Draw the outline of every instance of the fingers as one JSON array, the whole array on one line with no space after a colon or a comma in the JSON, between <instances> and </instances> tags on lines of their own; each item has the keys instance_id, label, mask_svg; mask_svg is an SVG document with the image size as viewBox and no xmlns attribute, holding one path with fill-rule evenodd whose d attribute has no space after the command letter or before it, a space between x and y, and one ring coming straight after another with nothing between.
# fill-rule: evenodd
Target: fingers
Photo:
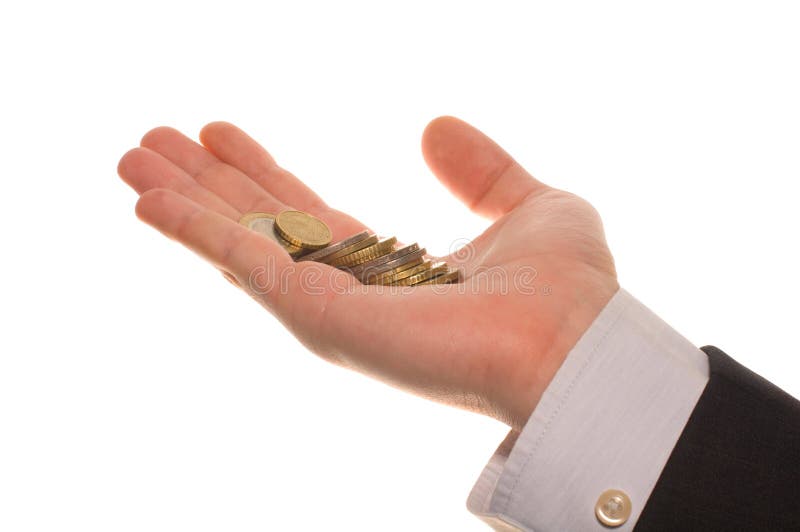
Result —
<instances>
[{"instance_id":1,"label":"fingers","mask_svg":"<svg viewBox=\"0 0 800 532\"><path fill-rule=\"evenodd\" d=\"M441 117L430 122L423 133L422 148L425 160L435 175L460 199L473 211L494 220L510 211L531 193L549 188L531 176L507 153L483 133L461 120L451 117Z\"/></svg>"},{"instance_id":2,"label":"fingers","mask_svg":"<svg viewBox=\"0 0 800 532\"><path fill-rule=\"evenodd\" d=\"M214 122L205 126L200 134L201 143L220 160L238 169L279 200L298 209L316 214L327 207L321 198L301 181L289 172L279 167L265 149L243 131L230 123L222 122Z\"/></svg>"},{"instance_id":3,"label":"fingers","mask_svg":"<svg viewBox=\"0 0 800 532\"><path fill-rule=\"evenodd\" d=\"M286 314L294 300L292 294L298 292L295 277L285 275L286 268L295 268L293 261L278 243L235 222L173 191L166 189L151 189L142 194L136 206L136 213L139 218L172 239L176 240L210 262L222 271L226 278L263 302L267 308L279 316ZM291 283L283 282L287 278Z\"/></svg>"},{"instance_id":4,"label":"fingers","mask_svg":"<svg viewBox=\"0 0 800 532\"><path fill-rule=\"evenodd\" d=\"M221 161L250 178L270 195L291 208L303 210L321 218L328 224L334 234L334 241L348 237L365 229L364 224L347 215L327 206L324 201L300 180L289 172L277 166L271 156L254 140L234 125L224 122L213 122L204 127L200 134L201 141L210 152Z\"/></svg>"},{"instance_id":5,"label":"fingers","mask_svg":"<svg viewBox=\"0 0 800 532\"><path fill-rule=\"evenodd\" d=\"M136 206L137 216L170 238L180 242L226 273L231 273L237 284L264 302L296 335L319 351L330 351L331 347L356 336L361 320L347 319L341 322L337 314L325 321L327 306L339 299L366 302L370 301L369 294L355 289L357 284L352 276L329 266L317 263L295 263L277 243L197 203L174 191L166 189L151 189L142 194ZM369 312L369 308L356 304L344 307ZM333 327L325 327L328 320Z\"/></svg>"},{"instance_id":6,"label":"fingers","mask_svg":"<svg viewBox=\"0 0 800 532\"><path fill-rule=\"evenodd\" d=\"M139 217L169 237L179 241L233 277L226 276L261 301L311 350L329 360L372 375L404 388L441 389L440 376L450 371L456 354L451 335L429 335L430 325L435 322L444 330L450 329L448 323L464 319L460 314L468 311L469 305L454 304L448 297L455 296L456 285L438 287L438 293L431 287L406 288L405 293L379 292L382 287L361 285L349 274L320 263L294 263L278 244L199 204L172 190L150 189L142 194L135 209ZM431 345L439 356L430 357ZM398 335L398 324L402 324L403 333ZM440 293L449 288L452 294Z\"/></svg>"},{"instance_id":7,"label":"fingers","mask_svg":"<svg viewBox=\"0 0 800 532\"><path fill-rule=\"evenodd\" d=\"M136 206L136 213L138 217L171 238L179 241L216 266L233 274L238 278L247 278L253 269L264 264L265 256L276 255L282 263L290 263L291 259L278 244L203 206L174 191L165 189L151 189L142 194Z\"/></svg>"},{"instance_id":8,"label":"fingers","mask_svg":"<svg viewBox=\"0 0 800 532\"><path fill-rule=\"evenodd\" d=\"M242 213L256 211L276 213L286 209L287 205L278 200L240 171L224 163L203 147L176 130L165 126L151 130L142 138L141 145L158 153L182 169L198 183L221 198Z\"/></svg>"},{"instance_id":9,"label":"fingers","mask_svg":"<svg viewBox=\"0 0 800 532\"><path fill-rule=\"evenodd\" d=\"M159 154L146 148L134 148L125 154L121 159L118 166L118 175L139 194L155 188L167 188L175 191L198 203L231 219L238 220L240 215L239 211L212 192L201 186L190 176L180 168Z\"/></svg>"}]
</instances>

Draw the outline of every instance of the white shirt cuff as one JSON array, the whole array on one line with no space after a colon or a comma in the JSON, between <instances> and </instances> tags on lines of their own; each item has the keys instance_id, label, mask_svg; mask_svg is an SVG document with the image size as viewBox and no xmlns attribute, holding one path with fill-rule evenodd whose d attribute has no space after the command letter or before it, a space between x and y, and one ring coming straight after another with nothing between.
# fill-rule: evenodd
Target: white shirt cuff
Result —
<instances>
[{"instance_id":1,"label":"white shirt cuff","mask_svg":"<svg viewBox=\"0 0 800 532\"><path fill-rule=\"evenodd\" d=\"M632 530L708 380L708 363L706 355L680 335L621 287L569 353L521 432L511 431L487 464L467 499L467 509L497 530L518 530L542 532L608 530L595 517L595 506L601 493L609 489L617 489L626 493L631 500L631 514L615 531Z\"/></svg>"}]
</instances>

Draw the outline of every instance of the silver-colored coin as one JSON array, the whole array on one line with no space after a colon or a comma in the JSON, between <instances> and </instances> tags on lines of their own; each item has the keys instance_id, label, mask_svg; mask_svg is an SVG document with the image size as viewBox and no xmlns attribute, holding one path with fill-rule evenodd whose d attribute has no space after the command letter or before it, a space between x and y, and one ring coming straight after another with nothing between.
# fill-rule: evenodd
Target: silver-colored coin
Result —
<instances>
[{"instance_id":1,"label":"silver-colored coin","mask_svg":"<svg viewBox=\"0 0 800 532\"><path fill-rule=\"evenodd\" d=\"M407 264L412 263L421 264L426 253L425 247L411 252L377 266L366 268L356 277L362 282L371 280L382 274L401 267Z\"/></svg>"},{"instance_id":2,"label":"silver-colored coin","mask_svg":"<svg viewBox=\"0 0 800 532\"><path fill-rule=\"evenodd\" d=\"M295 259L302 254L304 250L286 241L278 235L274 228L275 220L274 214L253 212L242 216L238 223L252 230L262 234L277 242Z\"/></svg>"},{"instance_id":3,"label":"silver-colored coin","mask_svg":"<svg viewBox=\"0 0 800 532\"><path fill-rule=\"evenodd\" d=\"M375 269L387 263L400 258L408 254L419 250L418 244L414 243L372 260L347 269L350 273L357 277L359 277L365 270L375 271Z\"/></svg>"},{"instance_id":4,"label":"silver-colored coin","mask_svg":"<svg viewBox=\"0 0 800 532\"><path fill-rule=\"evenodd\" d=\"M337 243L303 256L299 261L312 261L323 262L328 258L347 247L367 239L371 234L367 231L363 231Z\"/></svg>"}]
</instances>

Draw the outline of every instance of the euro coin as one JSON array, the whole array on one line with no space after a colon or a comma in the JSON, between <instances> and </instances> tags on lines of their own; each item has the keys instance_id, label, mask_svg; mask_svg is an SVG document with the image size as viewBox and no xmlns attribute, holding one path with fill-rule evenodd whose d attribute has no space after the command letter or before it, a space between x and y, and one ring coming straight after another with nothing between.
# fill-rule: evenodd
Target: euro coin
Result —
<instances>
[{"instance_id":1,"label":"euro coin","mask_svg":"<svg viewBox=\"0 0 800 532\"><path fill-rule=\"evenodd\" d=\"M332 266L340 268L350 268L372 260L385 255L391 252L396 242L396 237L389 237L381 240L374 244L359 250L337 258L328 262Z\"/></svg>"},{"instance_id":2,"label":"euro coin","mask_svg":"<svg viewBox=\"0 0 800 532\"><path fill-rule=\"evenodd\" d=\"M339 258L349 255L367 248L376 244L380 241L377 235L371 234L366 239L350 245L325 258L322 262L327 264L331 264Z\"/></svg>"},{"instance_id":3,"label":"euro coin","mask_svg":"<svg viewBox=\"0 0 800 532\"><path fill-rule=\"evenodd\" d=\"M446 273L439 275L428 280L417 284L419 285L438 284L449 284L458 282L460 277L460 272L457 270L453 270Z\"/></svg>"},{"instance_id":4,"label":"euro coin","mask_svg":"<svg viewBox=\"0 0 800 532\"><path fill-rule=\"evenodd\" d=\"M442 262L437 262L431 266L428 270L422 272L396 281L395 284L403 286L411 286L422 283L437 276L447 273L448 267L446 263Z\"/></svg>"},{"instance_id":5,"label":"euro coin","mask_svg":"<svg viewBox=\"0 0 800 532\"><path fill-rule=\"evenodd\" d=\"M279 213L275 218L275 230L280 236L290 243L305 250L317 250L325 247L331 242L332 234L327 225L321 220L305 212L293 210L289 210Z\"/></svg>"},{"instance_id":6,"label":"euro coin","mask_svg":"<svg viewBox=\"0 0 800 532\"><path fill-rule=\"evenodd\" d=\"M404 265L382 274L369 281L369 284L374 284L387 285L392 284L400 280L423 272L431 268L432 264L430 260L426 260L416 265L410 264Z\"/></svg>"},{"instance_id":7,"label":"euro coin","mask_svg":"<svg viewBox=\"0 0 800 532\"><path fill-rule=\"evenodd\" d=\"M369 231L362 231L362 232L352 236L344 240L308 254L302 257L300 261L307 261L326 262L337 257L341 251L343 255L361 248L349 249L369 241L374 238L373 244L377 242L377 238L373 234L371 237ZM372 244L368 243L362 247L366 247Z\"/></svg>"},{"instance_id":8,"label":"euro coin","mask_svg":"<svg viewBox=\"0 0 800 532\"><path fill-rule=\"evenodd\" d=\"M380 275L400 269L415 266L421 264L427 251L423 248L402 255L392 260L387 261L382 264L364 268L357 276L360 281L369 283L373 279Z\"/></svg>"},{"instance_id":9,"label":"euro coin","mask_svg":"<svg viewBox=\"0 0 800 532\"><path fill-rule=\"evenodd\" d=\"M419 248L418 244L414 243L381 255L369 260L347 268L350 273L359 278L367 269L372 269L375 271L388 262L393 261L409 253L417 251Z\"/></svg>"},{"instance_id":10,"label":"euro coin","mask_svg":"<svg viewBox=\"0 0 800 532\"><path fill-rule=\"evenodd\" d=\"M277 242L293 257L297 257L303 253L303 249L288 242L279 236L275 230L275 216L268 213L252 212L243 215L239 221L240 224L252 230L264 235Z\"/></svg>"},{"instance_id":11,"label":"euro coin","mask_svg":"<svg viewBox=\"0 0 800 532\"><path fill-rule=\"evenodd\" d=\"M325 223L312 215L296 210L287 210L276 215L258 212L247 213L240 218L239 223L276 241L297 261L313 261L327 264L348 272L363 283L384 285L411 286L426 284L445 284L459 282L461 278L459 270L451 270L445 262L433 262L426 259L426 250L415 243L398 248L396 237L381 238L365 230L331 245L332 232Z\"/></svg>"}]
</instances>

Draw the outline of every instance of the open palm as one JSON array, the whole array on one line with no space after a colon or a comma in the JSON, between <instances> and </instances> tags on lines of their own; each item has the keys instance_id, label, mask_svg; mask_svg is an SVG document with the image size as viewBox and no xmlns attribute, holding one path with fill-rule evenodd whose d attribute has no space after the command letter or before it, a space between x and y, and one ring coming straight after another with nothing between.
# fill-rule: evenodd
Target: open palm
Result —
<instances>
[{"instance_id":1,"label":"open palm","mask_svg":"<svg viewBox=\"0 0 800 532\"><path fill-rule=\"evenodd\" d=\"M219 122L207 125L200 134L202 146L171 128L156 128L143 137L141 145L125 154L119 164L119 175L141 195L137 207L138 217L202 255L273 313L311 350L325 359L434 400L489 415L520 429L569 351L618 288L613 261L606 244L599 215L587 202L572 194L546 186L532 177L488 137L460 120L445 116L430 123L423 136L423 155L436 176L474 211L494 220L494 224L464 249L443 259L463 272L463 284L412 287L399 291L377 286L361 286L348 274L319 263L294 262L277 243L236 223L243 213L253 211L277 213L290 208L308 212L327 222L336 242L364 229L364 224L328 206L300 180L279 166L259 144L233 125Z\"/></svg>"}]
</instances>

